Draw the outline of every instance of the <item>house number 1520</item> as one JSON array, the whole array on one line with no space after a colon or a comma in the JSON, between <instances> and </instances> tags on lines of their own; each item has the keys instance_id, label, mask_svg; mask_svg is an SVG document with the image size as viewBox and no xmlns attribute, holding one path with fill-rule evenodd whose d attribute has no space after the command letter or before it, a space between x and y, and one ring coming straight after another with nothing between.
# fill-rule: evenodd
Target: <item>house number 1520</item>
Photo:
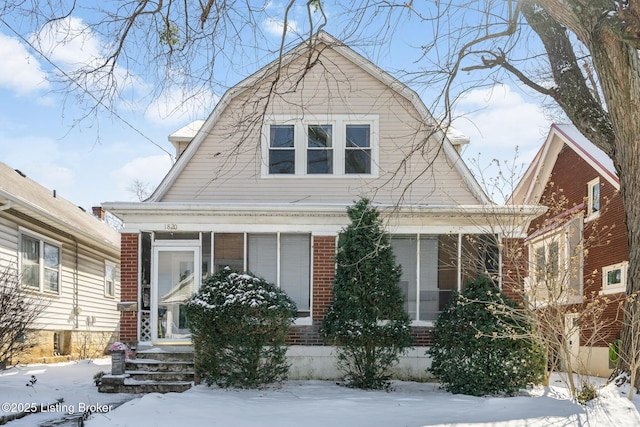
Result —
<instances>
[{"instance_id":1,"label":"house number 1520","mask_svg":"<svg viewBox=\"0 0 640 427\"><path fill-rule=\"evenodd\" d=\"M178 229L178 225L174 223L168 223L166 224L165 225L165 230L176 230Z\"/></svg>"}]
</instances>

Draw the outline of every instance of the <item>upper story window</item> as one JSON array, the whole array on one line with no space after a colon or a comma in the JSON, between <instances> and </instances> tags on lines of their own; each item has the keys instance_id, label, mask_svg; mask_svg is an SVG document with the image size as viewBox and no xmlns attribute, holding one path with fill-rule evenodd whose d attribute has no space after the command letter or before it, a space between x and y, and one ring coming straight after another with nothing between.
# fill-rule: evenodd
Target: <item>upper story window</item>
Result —
<instances>
[{"instance_id":1,"label":"upper story window","mask_svg":"<svg viewBox=\"0 0 640 427\"><path fill-rule=\"evenodd\" d=\"M624 292L626 289L628 262L624 262L608 266L602 268L602 289L601 293L605 294L621 292Z\"/></svg>"},{"instance_id":2,"label":"upper story window","mask_svg":"<svg viewBox=\"0 0 640 427\"><path fill-rule=\"evenodd\" d=\"M269 125L269 164L268 166L269 174L295 174L295 157L294 134L294 125Z\"/></svg>"},{"instance_id":3,"label":"upper story window","mask_svg":"<svg viewBox=\"0 0 640 427\"><path fill-rule=\"evenodd\" d=\"M333 174L333 151L332 134L333 127L328 123L323 125L308 125L307 130L307 174Z\"/></svg>"},{"instance_id":4,"label":"upper story window","mask_svg":"<svg viewBox=\"0 0 640 427\"><path fill-rule=\"evenodd\" d=\"M23 285L28 288L40 291L56 293L60 293L61 265L61 244L48 240L34 233L21 233L20 238L20 271Z\"/></svg>"},{"instance_id":5,"label":"upper story window","mask_svg":"<svg viewBox=\"0 0 640 427\"><path fill-rule=\"evenodd\" d=\"M267 119L263 132L263 158L262 177L311 176L376 176L378 172L377 164L378 148L378 117L374 115L357 116L349 115L337 115L331 116L315 117L311 120L280 116Z\"/></svg>"},{"instance_id":6,"label":"upper story window","mask_svg":"<svg viewBox=\"0 0 640 427\"><path fill-rule=\"evenodd\" d=\"M588 189L587 214L587 220L595 218L599 213L601 208L600 197L600 184L599 177L587 183Z\"/></svg>"}]
</instances>

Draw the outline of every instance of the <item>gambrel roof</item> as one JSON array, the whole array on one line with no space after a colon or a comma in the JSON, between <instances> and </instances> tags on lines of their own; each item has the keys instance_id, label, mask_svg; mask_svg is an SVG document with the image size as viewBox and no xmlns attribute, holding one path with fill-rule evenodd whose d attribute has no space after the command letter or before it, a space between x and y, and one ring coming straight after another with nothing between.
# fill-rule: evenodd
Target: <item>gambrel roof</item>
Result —
<instances>
[{"instance_id":1,"label":"gambrel roof","mask_svg":"<svg viewBox=\"0 0 640 427\"><path fill-rule=\"evenodd\" d=\"M563 146L567 146L582 158L618 190L620 186L620 181L610 157L581 134L574 125L566 124L553 124L544 143L527 169L508 202L510 204L536 204L539 200Z\"/></svg>"},{"instance_id":2,"label":"gambrel roof","mask_svg":"<svg viewBox=\"0 0 640 427\"><path fill-rule=\"evenodd\" d=\"M213 111L200 127L188 125L170 136L170 140L176 145L178 140L182 142L190 136L194 137L160 184L146 202L161 202L183 171L231 102L247 90L254 87L279 69L308 53L309 49L321 44L325 45L379 81L401 98L407 100L417 111L421 120L431 128L435 130L434 139L441 142L443 154L452 167L460 176L464 184L480 204L490 204L490 201L460 156L454 145L458 146L468 143L468 138L452 130L445 134L441 129L439 124L432 116L416 92L326 32L321 31L311 39L304 42L231 88L225 93L215 107Z\"/></svg>"}]
</instances>

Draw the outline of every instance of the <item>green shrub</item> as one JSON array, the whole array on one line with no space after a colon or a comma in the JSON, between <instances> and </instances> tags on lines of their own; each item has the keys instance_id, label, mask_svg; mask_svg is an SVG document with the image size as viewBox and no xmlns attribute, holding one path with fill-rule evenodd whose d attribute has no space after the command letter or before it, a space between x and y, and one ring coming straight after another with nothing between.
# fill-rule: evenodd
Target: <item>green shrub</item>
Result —
<instances>
[{"instance_id":1,"label":"green shrub","mask_svg":"<svg viewBox=\"0 0 640 427\"><path fill-rule=\"evenodd\" d=\"M429 371L439 379L443 388L451 392L478 396L501 394L511 395L527 385L541 383L543 376L545 363L542 348L535 336L530 325L524 321L514 302L501 293L486 277L480 277L474 282L468 284L462 294L455 294L437 320L431 336L432 344L427 353L433 359Z\"/></svg>"},{"instance_id":2,"label":"green shrub","mask_svg":"<svg viewBox=\"0 0 640 427\"><path fill-rule=\"evenodd\" d=\"M333 290L334 299L324 319L321 331L327 342L337 345L338 369L344 374L347 385L367 389L379 389L387 386L390 368L397 363L399 357L412 343L410 332L410 319L404 308L404 297L398 285L402 269L396 264L388 236L383 230L378 211L365 198L347 210L352 223L340 234L336 259L337 268Z\"/></svg>"},{"instance_id":3,"label":"green shrub","mask_svg":"<svg viewBox=\"0 0 640 427\"><path fill-rule=\"evenodd\" d=\"M580 391L577 393L576 398L579 403L583 405L597 397L597 391L594 385L588 382L583 382Z\"/></svg>"},{"instance_id":4,"label":"green shrub","mask_svg":"<svg viewBox=\"0 0 640 427\"><path fill-rule=\"evenodd\" d=\"M189 300L186 307L187 315L195 349L196 373L208 385L215 384L225 387L256 388L269 383L278 382L286 379L289 366L286 360L286 349L285 340L296 313L296 306L285 293L263 279L252 275L234 272L227 268L216 274L206 278L198 293Z\"/></svg>"}]
</instances>

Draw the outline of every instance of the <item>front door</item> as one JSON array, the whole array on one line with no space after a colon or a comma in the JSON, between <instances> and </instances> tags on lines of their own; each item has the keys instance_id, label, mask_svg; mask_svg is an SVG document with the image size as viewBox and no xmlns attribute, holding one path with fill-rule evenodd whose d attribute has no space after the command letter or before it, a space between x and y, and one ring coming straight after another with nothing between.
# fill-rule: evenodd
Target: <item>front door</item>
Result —
<instances>
[{"instance_id":1,"label":"front door","mask_svg":"<svg viewBox=\"0 0 640 427\"><path fill-rule=\"evenodd\" d=\"M200 282L199 253L199 247L154 247L154 267L152 285L152 293L151 320L153 341L168 342L190 342L191 336L188 326L185 309L185 302L197 291Z\"/></svg>"}]
</instances>

